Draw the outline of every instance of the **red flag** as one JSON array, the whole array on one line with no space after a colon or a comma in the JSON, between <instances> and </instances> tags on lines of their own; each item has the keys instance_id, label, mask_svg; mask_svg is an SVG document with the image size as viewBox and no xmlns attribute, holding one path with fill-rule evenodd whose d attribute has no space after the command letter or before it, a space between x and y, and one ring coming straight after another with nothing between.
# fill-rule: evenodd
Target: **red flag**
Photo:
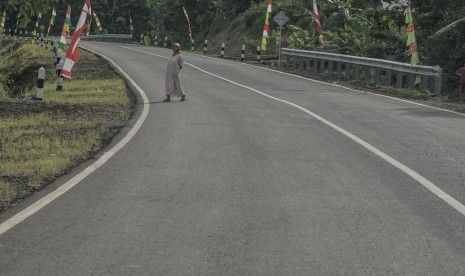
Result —
<instances>
[{"instance_id":1,"label":"red flag","mask_svg":"<svg viewBox=\"0 0 465 276\"><path fill-rule=\"evenodd\" d=\"M183 7L183 11L188 23L188 26L189 36L192 43L192 36L191 23L188 15L186 10L184 6Z\"/></svg>"},{"instance_id":2,"label":"red flag","mask_svg":"<svg viewBox=\"0 0 465 276\"><path fill-rule=\"evenodd\" d=\"M312 14L314 19L316 23L317 29L318 34L319 32L319 38L320 44L322 47L323 41L323 31L322 26L320 21L320 17L318 11L316 0L313 0L313 9Z\"/></svg>"},{"instance_id":3,"label":"red flag","mask_svg":"<svg viewBox=\"0 0 465 276\"><path fill-rule=\"evenodd\" d=\"M85 0L84 6L83 6L79 20L76 27L76 30L73 36L71 43L67 52L66 57L61 74L65 77L72 78L71 71L75 63L79 56L79 50L78 46L82 33L87 27L85 23L88 14L90 14L91 10L90 0Z\"/></svg>"}]
</instances>

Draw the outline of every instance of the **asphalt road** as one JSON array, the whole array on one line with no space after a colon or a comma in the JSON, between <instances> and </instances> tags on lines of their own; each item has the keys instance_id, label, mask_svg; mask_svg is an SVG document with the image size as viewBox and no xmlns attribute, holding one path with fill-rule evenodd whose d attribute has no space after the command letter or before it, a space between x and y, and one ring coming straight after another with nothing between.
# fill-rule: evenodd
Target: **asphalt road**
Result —
<instances>
[{"instance_id":1,"label":"asphalt road","mask_svg":"<svg viewBox=\"0 0 465 276\"><path fill-rule=\"evenodd\" d=\"M43 191L0 216L0 228L8 225L26 210L29 214L0 234L0 275L413 275L465 275L465 193L465 116L373 94L343 88L243 64L184 53L185 66L180 75L189 101L161 103L164 97L164 74L170 50L150 47L128 46L83 42L85 46L112 59L148 98L138 96L138 108L132 122L102 154L84 164ZM47 197L77 177L75 185L52 201ZM96 166L93 162L107 154L114 156ZM43 208L36 210L32 207L40 197L44 199ZM112 149L120 140L126 143L122 148ZM80 177L82 171L89 172L87 177Z\"/></svg>"}]
</instances>

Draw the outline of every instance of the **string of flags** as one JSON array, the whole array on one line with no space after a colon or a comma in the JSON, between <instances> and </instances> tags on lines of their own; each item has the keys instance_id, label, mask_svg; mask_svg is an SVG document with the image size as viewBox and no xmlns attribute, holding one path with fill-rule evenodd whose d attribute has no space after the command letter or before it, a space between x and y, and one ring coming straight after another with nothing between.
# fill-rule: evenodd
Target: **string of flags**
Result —
<instances>
[{"instance_id":1,"label":"string of flags","mask_svg":"<svg viewBox=\"0 0 465 276\"><path fill-rule=\"evenodd\" d=\"M78 45L83 31L86 29L86 17L90 14L91 10L91 5L89 0L85 0L85 2L80 15L78 22L76 26L76 30L73 35L73 37L67 52L65 61L63 67L61 71L62 76L66 77L71 79L72 77L71 71L74 65L80 54Z\"/></svg>"},{"instance_id":2,"label":"string of flags","mask_svg":"<svg viewBox=\"0 0 465 276\"><path fill-rule=\"evenodd\" d=\"M131 35L133 32L133 22L131 17L129 14L129 24Z\"/></svg>"},{"instance_id":3,"label":"string of flags","mask_svg":"<svg viewBox=\"0 0 465 276\"><path fill-rule=\"evenodd\" d=\"M418 52L417 44L416 40L415 31L412 14L411 10L410 1L408 1L407 4L405 12L405 22L407 25L407 42L406 46L408 47L407 54L407 55L411 57L411 62L410 60L411 65L418 65L420 62ZM415 85L420 83L421 81L421 77L417 76L415 80Z\"/></svg>"},{"instance_id":4,"label":"string of flags","mask_svg":"<svg viewBox=\"0 0 465 276\"><path fill-rule=\"evenodd\" d=\"M184 6L183 7L183 11L188 23L188 30L191 43L193 39L192 37L192 34L191 23L188 15L186 10Z\"/></svg>"},{"instance_id":5,"label":"string of flags","mask_svg":"<svg viewBox=\"0 0 465 276\"><path fill-rule=\"evenodd\" d=\"M264 24L262 40L261 46L261 50L266 51L267 49L267 40L269 37L270 28L269 27L269 20L272 10L272 0L269 0L268 2L266 15L265 18L265 24Z\"/></svg>"},{"instance_id":6,"label":"string of flags","mask_svg":"<svg viewBox=\"0 0 465 276\"><path fill-rule=\"evenodd\" d=\"M86 35L89 36L92 22L93 21L93 17L91 15L87 21L87 26Z\"/></svg>"},{"instance_id":7,"label":"string of flags","mask_svg":"<svg viewBox=\"0 0 465 276\"><path fill-rule=\"evenodd\" d=\"M67 45L66 38L69 33L71 22L70 18L71 10L71 6L68 4L65 21L64 22L60 39L58 44L58 48L62 50L64 53L64 45Z\"/></svg>"},{"instance_id":8,"label":"string of flags","mask_svg":"<svg viewBox=\"0 0 465 276\"><path fill-rule=\"evenodd\" d=\"M56 12L55 5L53 8L51 17L49 25L47 32L47 37L48 37L50 32L51 26L54 26L54 22L56 17Z\"/></svg>"},{"instance_id":9,"label":"string of flags","mask_svg":"<svg viewBox=\"0 0 465 276\"><path fill-rule=\"evenodd\" d=\"M94 20L96 23L96 25L98 29L98 31L102 31L103 29L101 25L100 21L97 15L93 9L92 11L92 15L93 13Z\"/></svg>"},{"instance_id":10,"label":"string of flags","mask_svg":"<svg viewBox=\"0 0 465 276\"><path fill-rule=\"evenodd\" d=\"M35 26L33 32L33 36L37 36L38 34L39 25L42 15L42 13L39 13L37 18L36 21Z\"/></svg>"},{"instance_id":11,"label":"string of flags","mask_svg":"<svg viewBox=\"0 0 465 276\"><path fill-rule=\"evenodd\" d=\"M320 17L318 11L316 0L313 0L313 7L312 14L313 18L316 23L316 25L317 31L319 35L319 39L320 47L324 46L323 45L323 31L322 26L320 21Z\"/></svg>"}]
</instances>

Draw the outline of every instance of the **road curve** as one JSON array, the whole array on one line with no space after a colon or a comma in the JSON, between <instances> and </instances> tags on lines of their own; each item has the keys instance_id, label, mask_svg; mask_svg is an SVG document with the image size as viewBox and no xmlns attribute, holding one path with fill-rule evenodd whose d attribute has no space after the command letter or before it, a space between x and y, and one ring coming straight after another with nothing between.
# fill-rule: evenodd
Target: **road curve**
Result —
<instances>
[{"instance_id":1,"label":"road curve","mask_svg":"<svg viewBox=\"0 0 465 276\"><path fill-rule=\"evenodd\" d=\"M465 200L465 116L390 98L322 83L243 64L184 53L185 66L180 75L189 101L162 103L164 96L164 74L170 49L82 42L84 46L111 59L147 97L140 97L133 121L98 158L110 152L112 156L78 181L65 192L0 235L0 275L465 275L465 217L461 209ZM42 198L46 198L95 163L91 160L40 193L0 216L0 228ZM122 141L126 144L117 150L112 149Z\"/></svg>"}]
</instances>

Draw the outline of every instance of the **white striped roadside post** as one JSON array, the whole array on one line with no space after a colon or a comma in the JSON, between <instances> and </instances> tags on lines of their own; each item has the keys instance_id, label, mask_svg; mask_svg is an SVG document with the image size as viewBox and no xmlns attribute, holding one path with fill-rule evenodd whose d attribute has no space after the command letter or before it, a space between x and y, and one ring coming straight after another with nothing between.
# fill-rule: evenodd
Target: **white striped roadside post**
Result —
<instances>
[{"instance_id":1,"label":"white striped roadside post","mask_svg":"<svg viewBox=\"0 0 465 276\"><path fill-rule=\"evenodd\" d=\"M11 38L11 28L9 28L8 31L8 40L12 39Z\"/></svg>"},{"instance_id":2,"label":"white striped roadside post","mask_svg":"<svg viewBox=\"0 0 465 276\"><path fill-rule=\"evenodd\" d=\"M38 72L38 82L36 95L36 99L38 100L42 100L44 96L44 92L45 74L45 68L43 67L41 67Z\"/></svg>"},{"instance_id":3,"label":"white striped roadside post","mask_svg":"<svg viewBox=\"0 0 465 276\"><path fill-rule=\"evenodd\" d=\"M56 91L62 91L63 85L63 78L61 74L61 70L62 70L64 65L65 57L63 54L59 61L56 67L57 71L57 76L58 74L57 81L57 86Z\"/></svg>"},{"instance_id":4,"label":"white striped roadside post","mask_svg":"<svg viewBox=\"0 0 465 276\"><path fill-rule=\"evenodd\" d=\"M193 52L195 47L194 46L194 39L192 39L191 42L191 51Z\"/></svg>"},{"instance_id":5,"label":"white striped roadside post","mask_svg":"<svg viewBox=\"0 0 465 276\"><path fill-rule=\"evenodd\" d=\"M20 42L22 42L23 41L22 30L20 30L20 35L19 33L20 37Z\"/></svg>"},{"instance_id":6,"label":"white striped roadside post","mask_svg":"<svg viewBox=\"0 0 465 276\"><path fill-rule=\"evenodd\" d=\"M143 42L144 36L143 32L140 37L140 45L141 45L145 44Z\"/></svg>"},{"instance_id":7,"label":"white striped roadside post","mask_svg":"<svg viewBox=\"0 0 465 276\"><path fill-rule=\"evenodd\" d=\"M222 43L221 54L221 58L224 58L225 50L225 43Z\"/></svg>"},{"instance_id":8,"label":"white striped roadside post","mask_svg":"<svg viewBox=\"0 0 465 276\"><path fill-rule=\"evenodd\" d=\"M29 31L25 30L25 41L28 41L29 37L28 39L28 32Z\"/></svg>"},{"instance_id":9,"label":"white striped roadside post","mask_svg":"<svg viewBox=\"0 0 465 276\"><path fill-rule=\"evenodd\" d=\"M54 40L56 39L52 38L52 43L53 49L52 47L54 54L54 65L56 66L58 62L58 43Z\"/></svg>"},{"instance_id":10,"label":"white striped roadside post","mask_svg":"<svg viewBox=\"0 0 465 276\"><path fill-rule=\"evenodd\" d=\"M259 46L257 46L257 61L260 62L261 58L261 47Z\"/></svg>"},{"instance_id":11,"label":"white striped roadside post","mask_svg":"<svg viewBox=\"0 0 465 276\"><path fill-rule=\"evenodd\" d=\"M206 38L204 45L204 55L208 54L207 53L208 45L208 41Z\"/></svg>"},{"instance_id":12,"label":"white striped roadside post","mask_svg":"<svg viewBox=\"0 0 465 276\"><path fill-rule=\"evenodd\" d=\"M168 37L165 37L164 44L165 49L167 47L167 43Z\"/></svg>"},{"instance_id":13,"label":"white striped roadside post","mask_svg":"<svg viewBox=\"0 0 465 276\"><path fill-rule=\"evenodd\" d=\"M241 62L243 62L245 57L245 45L242 45L241 58Z\"/></svg>"},{"instance_id":14,"label":"white striped roadside post","mask_svg":"<svg viewBox=\"0 0 465 276\"><path fill-rule=\"evenodd\" d=\"M158 36L155 36L154 39L154 46L157 47L158 45Z\"/></svg>"}]
</instances>

